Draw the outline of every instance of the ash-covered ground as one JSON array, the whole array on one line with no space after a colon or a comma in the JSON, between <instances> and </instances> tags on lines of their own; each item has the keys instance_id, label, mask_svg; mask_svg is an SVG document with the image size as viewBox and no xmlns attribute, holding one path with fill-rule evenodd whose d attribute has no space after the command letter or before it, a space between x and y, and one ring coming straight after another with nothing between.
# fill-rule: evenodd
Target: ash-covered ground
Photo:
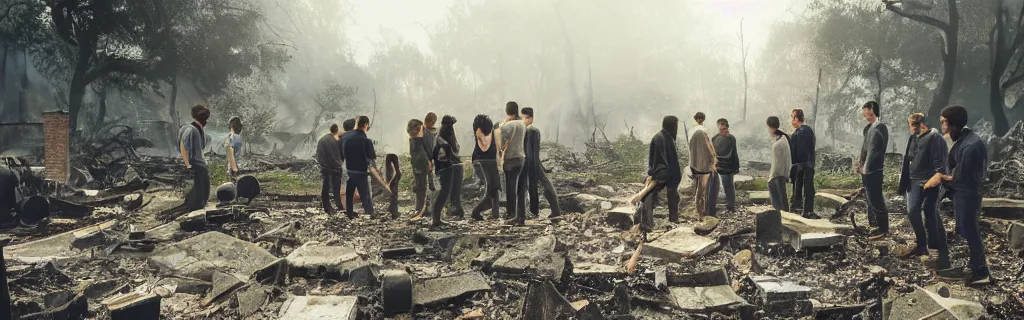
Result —
<instances>
[{"instance_id":1,"label":"ash-covered ground","mask_svg":"<svg viewBox=\"0 0 1024 320\"><path fill-rule=\"evenodd\" d=\"M891 198L893 236L883 241L869 242L861 229L867 224L863 201L846 202L856 189L820 190L817 214L825 219L809 220L767 209L756 168L743 168L752 180L738 183L739 209L727 213L721 200L718 219L699 219L693 214L692 189L683 189L681 224L668 223L664 204L655 212L658 225L644 246L637 271L629 274L624 267L639 244L625 232L632 223L626 199L641 188L635 183L597 183L577 175L553 174L564 218L547 220L548 208L519 228L503 220L447 220L448 226L431 229L428 218L412 219L411 193L400 190L400 218L386 217L386 195L375 197L378 214L350 220L342 214L328 215L319 208L316 164L292 159L251 159L246 163L261 182L262 193L247 205L244 200L202 211L174 213L182 199L184 175L172 158L144 158L109 188L93 191L59 188L49 191L52 215L37 226L5 229L2 235L12 241L3 249L15 318L38 319L148 319L158 312L161 319L728 319L851 319L944 317L1006 319L1023 318L1024 287L1019 250L1024 206L1012 200L989 202L980 224L996 284L977 289L935 280L924 261L894 258L895 247L914 241L900 198ZM955 233L948 205L943 210L952 256L959 265L967 262L967 246ZM476 202L481 191L468 180L462 204L468 212Z\"/></svg>"}]
</instances>

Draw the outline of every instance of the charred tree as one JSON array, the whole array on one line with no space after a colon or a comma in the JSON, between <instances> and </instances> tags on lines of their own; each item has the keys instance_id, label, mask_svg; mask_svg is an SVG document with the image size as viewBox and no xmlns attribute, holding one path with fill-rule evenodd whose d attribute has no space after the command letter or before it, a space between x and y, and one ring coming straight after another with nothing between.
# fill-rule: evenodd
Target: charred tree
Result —
<instances>
[{"instance_id":1,"label":"charred tree","mask_svg":"<svg viewBox=\"0 0 1024 320\"><path fill-rule=\"evenodd\" d=\"M899 1L883 0L887 10L903 17L935 27L941 34L941 44L940 53L943 64L943 74L942 79L928 110L928 117L931 123L938 123L939 114L944 107L948 106L952 94L959 48L959 43L958 39L960 22L960 16L957 0L947 0L948 14L948 21L944 21L925 15L906 11L906 9L928 7L909 0Z\"/></svg>"},{"instance_id":2,"label":"charred tree","mask_svg":"<svg viewBox=\"0 0 1024 320\"><path fill-rule=\"evenodd\" d=\"M999 136L1005 135L1010 129L1009 121L1007 121L1005 99L1006 91L1024 81L1024 55L1020 51L1021 46L1024 45L1024 32L1021 32L1024 27L1024 4L1018 11L1016 19L1010 16L1011 11L1006 5L1004 0L999 0L995 12L996 23L990 36L990 49L992 57L992 68L989 81L990 110L992 114L994 133Z\"/></svg>"}]
</instances>

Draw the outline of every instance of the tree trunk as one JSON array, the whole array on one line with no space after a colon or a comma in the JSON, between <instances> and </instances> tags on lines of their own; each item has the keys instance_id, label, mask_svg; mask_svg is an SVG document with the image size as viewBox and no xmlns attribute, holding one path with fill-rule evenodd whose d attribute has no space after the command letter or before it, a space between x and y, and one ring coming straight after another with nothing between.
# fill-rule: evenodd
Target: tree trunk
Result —
<instances>
[{"instance_id":1,"label":"tree trunk","mask_svg":"<svg viewBox=\"0 0 1024 320\"><path fill-rule=\"evenodd\" d=\"M1002 79L1009 65L1009 61L1017 50L1014 46L1017 42L1013 40L1014 44L1007 45L1008 33L1007 22L1004 15L1004 1L1000 0L995 11L996 19L996 25L990 39L990 49L992 52L993 63L989 81L990 110L993 118L993 128L994 134L1001 137L1009 131L1009 122L1006 116L1005 109L1005 99L1004 92L1002 87L1003 81ZM1022 31L1017 30L1018 33Z\"/></svg>"},{"instance_id":2,"label":"tree trunk","mask_svg":"<svg viewBox=\"0 0 1024 320\"><path fill-rule=\"evenodd\" d=\"M90 60L94 52L91 45L83 41L78 48L79 50L75 68L69 88L68 108L69 116L69 129L73 137L77 130L79 113L82 106L86 88L88 84L86 80L86 75L90 66Z\"/></svg>"},{"instance_id":3,"label":"tree trunk","mask_svg":"<svg viewBox=\"0 0 1024 320\"><path fill-rule=\"evenodd\" d=\"M180 118L178 115L176 107L176 101L178 89L178 84L176 70L170 80L172 88L171 92L169 110L169 115L171 118L171 122L175 125L176 129L180 127Z\"/></svg>"},{"instance_id":4,"label":"tree trunk","mask_svg":"<svg viewBox=\"0 0 1024 320\"><path fill-rule=\"evenodd\" d=\"M943 75L942 80L934 96L927 115L930 123L938 123L940 113L942 109L949 105L951 95L953 90L958 52L959 45L958 40L960 21L960 15L958 7L957 0L947 0L948 22L944 22L924 15L906 13L894 6L893 2L886 2L886 9L906 18L936 27L943 35L943 45L940 52L943 62Z\"/></svg>"},{"instance_id":5,"label":"tree trunk","mask_svg":"<svg viewBox=\"0 0 1024 320\"><path fill-rule=\"evenodd\" d=\"M99 98L98 109L95 123L100 126L103 126L107 109L107 103L108 89L106 85L103 85L100 90L96 92Z\"/></svg>"},{"instance_id":6,"label":"tree trunk","mask_svg":"<svg viewBox=\"0 0 1024 320\"><path fill-rule=\"evenodd\" d=\"M822 77L822 69L823 68L819 67L818 80L817 80L815 100L813 107L811 121L811 126L816 132L818 128L816 127L818 111L819 107L820 90Z\"/></svg>"},{"instance_id":7,"label":"tree trunk","mask_svg":"<svg viewBox=\"0 0 1024 320\"><path fill-rule=\"evenodd\" d=\"M6 102L6 72L6 68L8 57L8 50L7 46L0 45L0 111L4 110Z\"/></svg>"},{"instance_id":8,"label":"tree trunk","mask_svg":"<svg viewBox=\"0 0 1024 320\"><path fill-rule=\"evenodd\" d=\"M21 50L21 65L19 82L19 91L17 107L17 122L22 123L27 122L28 118L27 93L30 84L27 71L29 62L26 51Z\"/></svg>"}]
</instances>

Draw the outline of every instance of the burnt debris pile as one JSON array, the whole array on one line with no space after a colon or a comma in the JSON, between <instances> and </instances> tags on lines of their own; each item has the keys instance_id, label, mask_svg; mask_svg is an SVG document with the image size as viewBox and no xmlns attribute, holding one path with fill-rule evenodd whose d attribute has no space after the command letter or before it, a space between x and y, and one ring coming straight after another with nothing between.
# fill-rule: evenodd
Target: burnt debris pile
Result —
<instances>
[{"instance_id":1,"label":"burnt debris pile","mask_svg":"<svg viewBox=\"0 0 1024 320\"><path fill-rule=\"evenodd\" d=\"M78 156L95 159L71 162L91 175L93 181L36 192L49 204L37 224L7 226L0 235L5 263L0 272L14 319L413 319L851 319L944 317L961 319L1012 318L1024 312L1024 291L1020 255L1024 250L1024 226L1013 213L1024 209L1011 199L986 199L982 228L996 285L978 289L934 280L925 261L897 258L890 249L915 240L904 215L893 215L892 238L870 242L863 234L865 204L855 189L816 195L817 215L826 219L811 219L766 207L768 193L758 189L758 168L743 168L752 176L737 177L737 210L699 219L693 212L692 187L683 187L681 222L668 222L663 194L654 213L656 225L644 242L630 234L635 208L625 202L643 186L638 183L601 183L575 175L553 175L563 216L547 220L550 210L542 201L538 214L521 227L502 220L461 220L446 216L447 225L431 229L429 218L413 218L413 193L399 190L399 218L383 213L390 199L385 195L375 197L377 214L350 219L341 214L325 214L319 207L319 190L287 192L282 172L303 180L318 179L313 162L293 158L246 155L242 166L253 182L236 181L231 194L201 210L182 212L182 181L189 180L176 159L133 155L137 140L124 128L81 149ZM965 261L968 252L962 239L951 236L952 258ZM467 186L465 205L473 204L472 193ZM954 219L945 219L946 230L954 230ZM847 160L838 159L836 167L847 166Z\"/></svg>"}]
</instances>

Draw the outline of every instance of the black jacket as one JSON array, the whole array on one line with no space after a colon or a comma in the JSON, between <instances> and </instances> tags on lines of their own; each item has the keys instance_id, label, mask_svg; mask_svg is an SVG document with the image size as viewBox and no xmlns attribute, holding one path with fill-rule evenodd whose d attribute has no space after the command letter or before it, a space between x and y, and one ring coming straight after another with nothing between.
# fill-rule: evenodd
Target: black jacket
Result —
<instances>
[{"instance_id":1,"label":"black jacket","mask_svg":"<svg viewBox=\"0 0 1024 320\"><path fill-rule=\"evenodd\" d=\"M433 138L428 136L409 138L410 158L410 163L414 171L415 172L426 173L429 169L429 165L432 149L428 146L431 144L428 140L433 140Z\"/></svg>"},{"instance_id":2,"label":"black jacket","mask_svg":"<svg viewBox=\"0 0 1024 320\"><path fill-rule=\"evenodd\" d=\"M349 173L360 173L364 174L368 173L369 164L371 160L376 158L373 142L366 136L365 131L357 130L343 134L341 142L342 148L341 153L341 157L345 164Z\"/></svg>"},{"instance_id":3,"label":"black jacket","mask_svg":"<svg viewBox=\"0 0 1024 320\"><path fill-rule=\"evenodd\" d=\"M738 173L740 169L740 162L737 151L736 143L736 139L734 135L724 136L717 134L712 138L712 142L715 148L717 155L717 171L721 174L730 175Z\"/></svg>"},{"instance_id":4,"label":"black jacket","mask_svg":"<svg viewBox=\"0 0 1024 320\"><path fill-rule=\"evenodd\" d=\"M860 156L860 161L862 165L866 165L865 174L869 174L883 170L889 135L887 127L884 123L878 122L874 130L871 129L872 125L870 124L863 129L864 138Z\"/></svg>"},{"instance_id":5,"label":"black jacket","mask_svg":"<svg viewBox=\"0 0 1024 320\"><path fill-rule=\"evenodd\" d=\"M948 155L947 160L948 167L954 179L947 185L956 192L954 196L968 195L981 196L983 183L987 172L988 160L986 147L984 141L976 134L971 130L963 127L961 136L954 144Z\"/></svg>"},{"instance_id":6,"label":"black jacket","mask_svg":"<svg viewBox=\"0 0 1024 320\"><path fill-rule=\"evenodd\" d=\"M903 159L899 185L897 194L904 194L908 192L911 184L923 184L932 177L936 173L945 173L945 167L948 150L945 140L937 130L933 128L923 135L914 135L908 140L908 144Z\"/></svg>"},{"instance_id":7,"label":"black jacket","mask_svg":"<svg viewBox=\"0 0 1024 320\"><path fill-rule=\"evenodd\" d=\"M542 170L540 155L541 131L532 125L527 127L524 138L524 155L525 153L524 169L532 172Z\"/></svg>"},{"instance_id":8,"label":"black jacket","mask_svg":"<svg viewBox=\"0 0 1024 320\"><path fill-rule=\"evenodd\" d=\"M792 162L794 166L801 165L799 166L813 168L815 163L816 155L815 151L816 145L816 139L815 134L812 128L806 124L800 126L795 130L790 138L790 145Z\"/></svg>"},{"instance_id":9,"label":"black jacket","mask_svg":"<svg viewBox=\"0 0 1024 320\"><path fill-rule=\"evenodd\" d=\"M318 140L317 144L315 157L321 169L324 170L334 172L341 172L341 166L342 166L338 140L337 140L330 134L326 134Z\"/></svg>"},{"instance_id":10,"label":"black jacket","mask_svg":"<svg viewBox=\"0 0 1024 320\"><path fill-rule=\"evenodd\" d=\"M649 147L648 164L648 170L647 174L655 180L664 181L668 184L678 184L682 178L674 137L664 130L662 130L653 137Z\"/></svg>"}]
</instances>

